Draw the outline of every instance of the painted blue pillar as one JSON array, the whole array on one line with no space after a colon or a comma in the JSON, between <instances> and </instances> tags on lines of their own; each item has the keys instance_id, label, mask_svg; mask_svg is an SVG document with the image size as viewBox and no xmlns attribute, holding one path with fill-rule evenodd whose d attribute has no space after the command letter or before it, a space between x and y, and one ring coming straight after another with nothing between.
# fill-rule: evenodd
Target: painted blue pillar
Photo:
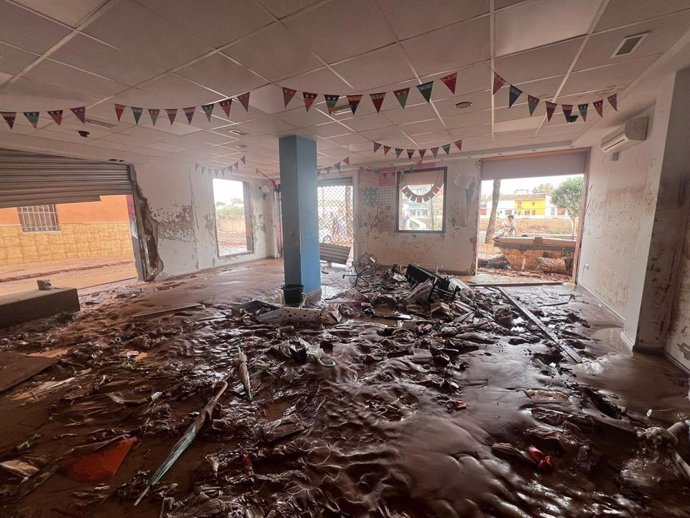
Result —
<instances>
[{"instance_id":1,"label":"painted blue pillar","mask_svg":"<svg viewBox=\"0 0 690 518\"><path fill-rule=\"evenodd\" d=\"M318 216L317 175L316 168L317 162L316 141L293 135L279 138L280 180L284 253L285 284L303 284L305 294L319 294L321 287L320 270Z\"/></svg>"}]
</instances>

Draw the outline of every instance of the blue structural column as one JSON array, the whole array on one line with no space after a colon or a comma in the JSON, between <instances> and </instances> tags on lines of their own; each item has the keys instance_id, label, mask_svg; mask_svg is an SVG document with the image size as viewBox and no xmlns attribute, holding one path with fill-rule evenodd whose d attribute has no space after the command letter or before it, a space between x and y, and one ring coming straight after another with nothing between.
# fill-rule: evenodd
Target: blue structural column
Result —
<instances>
[{"instance_id":1,"label":"blue structural column","mask_svg":"<svg viewBox=\"0 0 690 518\"><path fill-rule=\"evenodd\" d=\"M316 166L317 162L316 141L293 135L279 139L280 181L284 253L285 284L303 284L305 294L318 294L321 288L319 253L317 178Z\"/></svg>"}]
</instances>

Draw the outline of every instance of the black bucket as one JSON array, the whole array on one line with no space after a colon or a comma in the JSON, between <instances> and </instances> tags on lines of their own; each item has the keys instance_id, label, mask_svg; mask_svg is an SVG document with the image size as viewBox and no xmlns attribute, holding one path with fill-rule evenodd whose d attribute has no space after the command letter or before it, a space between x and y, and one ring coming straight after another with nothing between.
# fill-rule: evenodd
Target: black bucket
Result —
<instances>
[{"instance_id":1,"label":"black bucket","mask_svg":"<svg viewBox=\"0 0 690 518\"><path fill-rule=\"evenodd\" d=\"M290 305L299 305L302 301L303 292L304 288L302 284L287 284L282 287L283 292L285 304Z\"/></svg>"}]
</instances>

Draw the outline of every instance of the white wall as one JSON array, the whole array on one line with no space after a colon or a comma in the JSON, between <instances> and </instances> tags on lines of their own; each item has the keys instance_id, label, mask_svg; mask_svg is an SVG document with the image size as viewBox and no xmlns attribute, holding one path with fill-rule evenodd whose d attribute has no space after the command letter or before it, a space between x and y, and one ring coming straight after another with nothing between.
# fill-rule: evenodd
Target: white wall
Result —
<instances>
[{"instance_id":1,"label":"white wall","mask_svg":"<svg viewBox=\"0 0 690 518\"><path fill-rule=\"evenodd\" d=\"M158 251L163 263L162 278L230 264L268 257L272 254L272 199L272 194L264 195L259 188L266 182L250 180L252 212L252 228L254 235L254 253L230 257L219 257L216 242L212 183L213 175L196 168L193 163L161 162L135 166L136 177L143 196L147 198L152 215L158 225ZM227 175L227 179L248 180Z\"/></svg>"},{"instance_id":2,"label":"white wall","mask_svg":"<svg viewBox=\"0 0 690 518\"><path fill-rule=\"evenodd\" d=\"M397 191L395 185L379 186L379 171L363 171L357 174L355 209L355 250L357 254L368 253L376 257L379 264L387 265L415 263L454 272L473 273L475 268L479 193L479 166L477 160L463 159L436 163L435 166L447 166L446 229L444 233L401 233L396 231L396 201ZM373 204L366 202L372 193L375 200ZM424 169L435 165L424 164Z\"/></svg>"},{"instance_id":3,"label":"white wall","mask_svg":"<svg viewBox=\"0 0 690 518\"><path fill-rule=\"evenodd\" d=\"M683 366L686 370L690 371L690 223L685 232L681 271L681 280L678 287L671 327L666 345L666 352L674 361Z\"/></svg>"}]
</instances>

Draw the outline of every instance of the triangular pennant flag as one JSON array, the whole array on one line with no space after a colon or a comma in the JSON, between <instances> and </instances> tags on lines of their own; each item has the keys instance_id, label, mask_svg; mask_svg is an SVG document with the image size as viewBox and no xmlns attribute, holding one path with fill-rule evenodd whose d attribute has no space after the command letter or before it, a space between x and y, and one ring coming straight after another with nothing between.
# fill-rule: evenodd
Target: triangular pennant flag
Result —
<instances>
[{"instance_id":1,"label":"triangular pennant flag","mask_svg":"<svg viewBox=\"0 0 690 518\"><path fill-rule=\"evenodd\" d=\"M383 102L386 95L386 92L381 92L379 93L375 93L369 94L373 104L375 107L378 113L380 113L380 110Z\"/></svg>"},{"instance_id":2,"label":"triangular pennant flag","mask_svg":"<svg viewBox=\"0 0 690 518\"><path fill-rule=\"evenodd\" d=\"M344 158L342 162L343 162L348 165L350 165L350 159L351 158L348 157Z\"/></svg>"},{"instance_id":3,"label":"triangular pennant flag","mask_svg":"<svg viewBox=\"0 0 690 518\"><path fill-rule=\"evenodd\" d=\"M373 144L374 153L376 153L378 150L382 145L379 143L374 141Z\"/></svg>"},{"instance_id":4,"label":"triangular pennant flag","mask_svg":"<svg viewBox=\"0 0 690 518\"><path fill-rule=\"evenodd\" d=\"M528 104L530 116L532 116L536 108L540 101L540 99L536 97L529 95L528 96Z\"/></svg>"},{"instance_id":5,"label":"triangular pennant flag","mask_svg":"<svg viewBox=\"0 0 690 518\"><path fill-rule=\"evenodd\" d=\"M397 90L393 92L396 98L399 102L402 108L404 109L406 104L409 93L410 88L405 88Z\"/></svg>"},{"instance_id":6,"label":"triangular pennant flag","mask_svg":"<svg viewBox=\"0 0 690 518\"><path fill-rule=\"evenodd\" d=\"M520 96L523 92L518 88L513 85L510 85L509 92L509 107L513 107L512 106Z\"/></svg>"},{"instance_id":7,"label":"triangular pennant flag","mask_svg":"<svg viewBox=\"0 0 690 518\"><path fill-rule=\"evenodd\" d=\"M329 114L332 114L333 110L334 110L338 100L340 96L339 95L331 94L324 94L324 96L328 110Z\"/></svg>"},{"instance_id":8,"label":"triangular pennant flag","mask_svg":"<svg viewBox=\"0 0 690 518\"><path fill-rule=\"evenodd\" d=\"M384 145L383 147L384 155L388 155L386 154L390 151L391 147L389 146Z\"/></svg>"},{"instance_id":9,"label":"triangular pennant flag","mask_svg":"<svg viewBox=\"0 0 690 518\"><path fill-rule=\"evenodd\" d=\"M85 105L80 107L75 107L70 109L75 116L83 123L85 123L86 113L86 109Z\"/></svg>"},{"instance_id":10,"label":"triangular pennant flag","mask_svg":"<svg viewBox=\"0 0 690 518\"><path fill-rule=\"evenodd\" d=\"M243 155L241 158L241 162L246 165L246 155Z\"/></svg>"},{"instance_id":11,"label":"triangular pennant flag","mask_svg":"<svg viewBox=\"0 0 690 518\"><path fill-rule=\"evenodd\" d=\"M26 118L27 118L34 128L37 128L37 125L39 117L39 112L23 112Z\"/></svg>"},{"instance_id":12,"label":"triangular pennant flag","mask_svg":"<svg viewBox=\"0 0 690 518\"><path fill-rule=\"evenodd\" d=\"M237 161L233 164L233 168L234 166L235 170L238 170L239 168L239 161Z\"/></svg>"},{"instance_id":13,"label":"triangular pennant flag","mask_svg":"<svg viewBox=\"0 0 690 518\"><path fill-rule=\"evenodd\" d=\"M0 113L10 128L11 129L13 129L14 124L16 117L16 112L0 112Z\"/></svg>"},{"instance_id":14,"label":"triangular pennant flag","mask_svg":"<svg viewBox=\"0 0 690 518\"><path fill-rule=\"evenodd\" d=\"M547 118L549 122L557 106L557 104L550 102L546 101L546 108Z\"/></svg>"},{"instance_id":15,"label":"triangular pennant flag","mask_svg":"<svg viewBox=\"0 0 690 518\"><path fill-rule=\"evenodd\" d=\"M244 107L246 111L248 111L250 92L248 92L238 96L237 98L242 105Z\"/></svg>"},{"instance_id":16,"label":"triangular pennant flag","mask_svg":"<svg viewBox=\"0 0 690 518\"><path fill-rule=\"evenodd\" d=\"M442 148L446 154L447 156L450 152L450 150L451 144L446 144L442 146Z\"/></svg>"},{"instance_id":17,"label":"triangular pennant flag","mask_svg":"<svg viewBox=\"0 0 690 518\"><path fill-rule=\"evenodd\" d=\"M155 126L157 119L159 115L160 111L159 109L150 109L149 107L148 112L152 122L152 125Z\"/></svg>"},{"instance_id":18,"label":"triangular pennant flag","mask_svg":"<svg viewBox=\"0 0 690 518\"><path fill-rule=\"evenodd\" d=\"M188 123L191 124L196 108L197 107L186 107L182 109L188 119Z\"/></svg>"},{"instance_id":19,"label":"triangular pennant flag","mask_svg":"<svg viewBox=\"0 0 690 518\"><path fill-rule=\"evenodd\" d=\"M587 121L586 120L588 109L588 103L584 103L586 104L578 104L578 109L583 121Z\"/></svg>"},{"instance_id":20,"label":"triangular pennant flag","mask_svg":"<svg viewBox=\"0 0 690 518\"><path fill-rule=\"evenodd\" d=\"M608 95L607 99L612 107L613 107L616 112L617 110L617 94L613 94L609 96Z\"/></svg>"},{"instance_id":21,"label":"triangular pennant flag","mask_svg":"<svg viewBox=\"0 0 690 518\"><path fill-rule=\"evenodd\" d=\"M341 171L341 163L339 162L335 164L336 169L339 171Z\"/></svg>"},{"instance_id":22,"label":"triangular pennant flag","mask_svg":"<svg viewBox=\"0 0 690 518\"><path fill-rule=\"evenodd\" d=\"M419 151L420 159L424 160L423 159L425 155L427 150L425 149L420 149Z\"/></svg>"},{"instance_id":23,"label":"triangular pennant flag","mask_svg":"<svg viewBox=\"0 0 690 518\"><path fill-rule=\"evenodd\" d=\"M177 108L172 108L174 109L165 109L166 112L171 124L172 125L175 121L178 110Z\"/></svg>"},{"instance_id":24,"label":"triangular pennant flag","mask_svg":"<svg viewBox=\"0 0 690 518\"><path fill-rule=\"evenodd\" d=\"M205 114L206 114L207 118L210 122L212 114L215 104L213 103L209 104L203 105L201 107Z\"/></svg>"},{"instance_id":25,"label":"triangular pennant flag","mask_svg":"<svg viewBox=\"0 0 690 518\"><path fill-rule=\"evenodd\" d=\"M230 98L223 100L218 103L223 109L227 117L229 118L232 104L232 100L233 99Z\"/></svg>"},{"instance_id":26,"label":"triangular pennant flag","mask_svg":"<svg viewBox=\"0 0 690 518\"><path fill-rule=\"evenodd\" d=\"M121 117L126 107L125 105L121 104L115 104L115 107L116 115L119 122L121 119Z\"/></svg>"},{"instance_id":27,"label":"triangular pennant flag","mask_svg":"<svg viewBox=\"0 0 690 518\"><path fill-rule=\"evenodd\" d=\"M597 100L599 101L594 101L593 104L596 110L600 117L603 117L603 100Z\"/></svg>"},{"instance_id":28,"label":"triangular pennant flag","mask_svg":"<svg viewBox=\"0 0 690 518\"><path fill-rule=\"evenodd\" d=\"M63 110L51 110L53 111L48 111L48 113L58 126L61 125L63 113Z\"/></svg>"},{"instance_id":29,"label":"triangular pennant flag","mask_svg":"<svg viewBox=\"0 0 690 518\"><path fill-rule=\"evenodd\" d=\"M413 157L415 150L413 149L408 149L406 150L408 158L409 159L411 159Z\"/></svg>"},{"instance_id":30,"label":"triangular pennant flag","mask_svg":"<svg viewBox=\"0 0 690 518\"><path fill-rule=\"evenodd\" d=\"M353 115L355 114L362 97L362 95L348 95L347 98L349 105Z\"/></svg>"},{"instance_id":31,"label":"triangular pennant flag","mask_svg":"<svg viewBox=\"0 0 690 518\"><path fill-rule=\"evenodd\" d=\"M430 102L433 86L433 81L430 81L419 85L417 85L417 89L427 102Z\"/></svg>"},{"instance_id":32,"label":"triangular pennant flag","mask_svg":"<svg viewBox=\"0 0 690 518\"><path fill-rule=\"evenodd\" d=\"M430 150L434 158L437 158L439 148L437 147L432 147L434 148L430 148Z\"/></svg>"},{"instance_id":33,"label":"triangular pennant flag","mask_svg":"<svg viewBox=\"0 0 690 518\"><path fill-rule=\"evenodd\" d=\"M403 151L403 149L401 148L395 148L396 158L400 158L399 157Z\"/></svg>"},{"instance_id":34,"label":"triangular pennant flag","mask_svg":"<svg viewBox=\"0 0 690 518\"><path fill-rule=\"evenodd\" d=\"M303 95L305 107L306 111L310 111L309 110L313 104L318 94L309 92L303 92Z\"/></svg>"},{"instance_id":35,"label":"triangular pennant flag","mask_svg":"<svg viewBox=\"0 0 690 518\"><path fill-rule=\"evenodd\" d=\"M565 104L561 105L564 116L566 120L566 122L571 122L570 119L572 115L573 105L568 104Z\"/></svg>"},{"instance_id":36,"label":"triangular pennant flag","mask_svg":"<svg viewBox=\"0 0 690 518\"><path fill-rule=\"evenodd\" d=\"M451 92L451 93L455 94L457 75L457 73L454 73L450 74L440 78L440 79L448 88Z\"/></svg>"},{"instance_id":37,"label":"triangular pennant flag","mask_svg":"<svg viewBox=\"0 0 690 518\"><path fill-rule=\"evenodd\" d=\"M456 140L454 143L456 147L457 147L459 151L462 151L462 144L463 142L461 138L460 140Z\"/></svg>"},{"instance_id":38,"label":"triangular pennant flag","mask_svg":"<svg viewBox=\"0 0 690 518\"><path fill-rule=\"evenodd\" d=\"M297 90L284 87L282 87L284 104L284 107L287 107L290 102L296 94Z\"/></svg>"},{"instance_id":39,"label":"triangular pennant flag","mask_svg":"<svg viewBox=\"0 0 690 518\"><path fill-rule=\"evenodd\" d=\"M506 84L506 82L502 77L495 73L494 72L494 77L492 93L495 94L500 88Z\"/></svg>"},{"instance_id":40,"label":"triangular pennant flag","mask_svg":"<svg viewBox=\"0 0 690 518\"><path fill-rule=\"evenodd\" d=\"M137 125L143 112L143 108L139 107L131 107L132 113L135 120L135 122Z\"/></svg>"}]
</instances>

